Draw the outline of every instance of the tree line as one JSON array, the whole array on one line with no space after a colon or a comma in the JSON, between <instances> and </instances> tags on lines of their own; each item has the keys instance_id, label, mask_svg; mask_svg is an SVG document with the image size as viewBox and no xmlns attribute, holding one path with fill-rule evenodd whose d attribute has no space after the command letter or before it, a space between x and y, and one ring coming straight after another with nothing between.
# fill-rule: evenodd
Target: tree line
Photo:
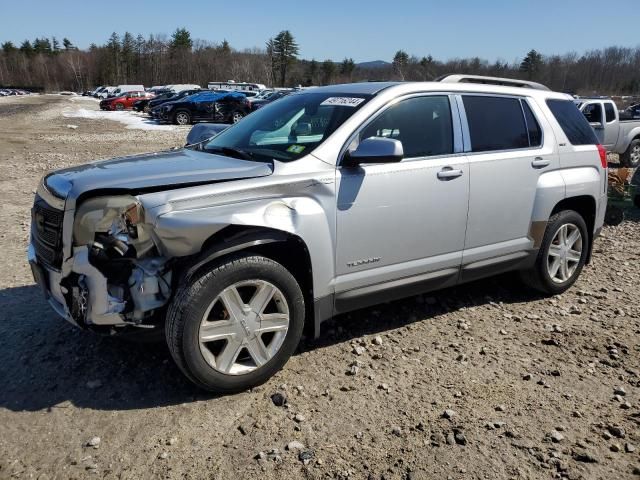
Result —
<instances>
[{"instance_id":1,"label":"tree line","mask_svg":"<svg viewBox=\"0 0 640 480\"><path fill-rule=\"evenodd\" d=\"M129 32L120 35L114 32L103 45L91 44L88 49L79 49L67 38L37 38L14 45L10 40L0 45L0 86L16 85L43 89L47 91L66 90L83 91L98 85L141 84L147 86L177 83L195 83L203 85L210 81L234 80L261 83L272 86L323 85L346 82L373 80L398 80L417 81L432 80L447 73L460 73L518 78L538 81L555 90L578 94L640 95L640 47L630 48L613 46L580 54L573 52L562 55L543 55L532 49L520 60L509 63L501 60L490 62L479 57L438 60L430 56L416 57L400 49L390 61L358 66L351 57L340 61L299 58L299 47L292 33L286 30L267 40L262 48L235 49L225 40L214 42L193 38L187 29L179 28L171 35L135 35Z\"/></svg>"}]
</instances>

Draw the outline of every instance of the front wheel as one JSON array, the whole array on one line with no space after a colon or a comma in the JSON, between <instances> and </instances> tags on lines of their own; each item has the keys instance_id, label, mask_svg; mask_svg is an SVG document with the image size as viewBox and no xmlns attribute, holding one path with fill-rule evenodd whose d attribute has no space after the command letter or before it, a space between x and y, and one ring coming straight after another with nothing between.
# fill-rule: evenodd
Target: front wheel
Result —
<instances>
[{"instance_id":1,"label":"front wheel","mask_svg":"<svg viewBox=\"0 0 640 480\"><path fill-rule=\"evenodd\" d=\"M187 125L191 123L191 118L189 113L185 111L178 111L174 116L174 123L178 125Z\"/></svg>"},{"instance_id":2,"label":"front wheel","mask_svg":"<svg viewBox=\"0 0 640 480\"><path fill-rule=\"evenodd\" d=\"M630 144L628 148L621 156L621 163L625 166L631 168L635 168L640 166L640 139L634 139Z\"/></svg>"},{"instance_id":3,"label":"front wheel","mask_svg":"<svg viewBox=\"0 0 640 480\"><path fill-rule=\"evenodd\" d=\"M124 105L120 103L118 103L115 105L115 109L118 111L120 111L124 110Z\"/></svg>"},{"instance_id":4,"label":"front wheel","mask_svg":"<svg viewBox=\"0 0 640 480\"><path fill-rule=\"evenodd\" d=\"M217 264L189 278L176 294L167 314L166 336L170 352L178 366L189 379L201 388L218 393L230 393L244 390L263 383L280 370L295 350L302 335L305 312L303 295L297 282L290 272L277 262L261 256L237 256Z\"/></svg>"},{"instance_id":5,"label":"front wheel","mask_svg":"<svg viewBox=\"0 0 640 480\"><path fill-rule=\"evenodd\" d=\"M589 249L589 238L586 224L582 216L573 210L566 210L553 215L549 220L535 264L531 269L521 272L522 279L528 285L544 293L551 294L558 294L564 292L575 283L586 261Z\"/></svg>"}]
</instances>

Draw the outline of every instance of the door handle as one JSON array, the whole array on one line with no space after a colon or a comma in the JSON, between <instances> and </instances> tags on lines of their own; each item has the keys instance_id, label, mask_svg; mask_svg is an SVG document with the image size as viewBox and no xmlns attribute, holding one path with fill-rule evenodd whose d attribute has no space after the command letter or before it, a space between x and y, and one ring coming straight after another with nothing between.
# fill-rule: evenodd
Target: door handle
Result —
<instances>
[{"instance_id":1,"label":"door handle","mask_svg":"<svg viewBox=\"0 0 640 480\"><path fill-rule=\"evenodd\" d=\"M463 171L459 169L454 169L451 167L445 167L441 170L437 174L438 179L445 180L449 180L457 178L463 175Z\"/></svg>"},{"instance_id":2,"label":"door handle","mask_svg":"<svg viewBox=\"0 0 640 480\"><path fill-rule=\"evenodd\" d=\"M531 164L533 168L543 168L550 165L550 160L542 158L543 157L535 157Z\"/></svg>"}]
</instances>

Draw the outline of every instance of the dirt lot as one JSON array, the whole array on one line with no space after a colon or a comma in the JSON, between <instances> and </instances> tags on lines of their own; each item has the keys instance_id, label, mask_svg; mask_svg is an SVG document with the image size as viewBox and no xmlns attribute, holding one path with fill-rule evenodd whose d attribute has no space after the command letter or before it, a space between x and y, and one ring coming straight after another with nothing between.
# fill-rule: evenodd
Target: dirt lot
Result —
<instances>
[{"instance_id":1,"label":"dirt lot","mask_svg":"<svg viewBox=\"0 0 640 480\"><path fill-rule=\"evenodd\" d=\"M299 352L275 378L257 389L233 396L212 397L190 386L173 364L164 346L136 346L82 332L56 317L34 285L25 259L31 199L39 178L48 170L93 159L178 146L187 130L157 132L127 129L113 121L61 117L64 108L96 108L95 103L52 96L0 100L0 399L0 478L214 479L245 478L461 479L630 478L640 473L640 309L637 301L640 267L640 216L632 212L621 226L605 229L595 248L594 259L574 288L562 296L541 299L507 276L364 310L326 323L320 341L305 341ZM270 397L278 391L288 398L285 407L275 406ZM95 447L86 445L95 436L101 439Z\"/></svg>"}]
</instances>

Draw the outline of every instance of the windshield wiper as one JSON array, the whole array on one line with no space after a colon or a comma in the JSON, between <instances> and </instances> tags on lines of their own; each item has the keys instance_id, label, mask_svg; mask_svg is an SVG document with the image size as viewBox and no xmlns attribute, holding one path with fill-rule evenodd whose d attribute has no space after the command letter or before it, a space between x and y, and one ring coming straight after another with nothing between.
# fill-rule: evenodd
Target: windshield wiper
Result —
<instances>
[{"instance_id":1,"label":"windshield wiper","mask_svg":"<svg viewBox=\"0 0 640 480\"><path fill-rule=\"evenodd\" d=\"M244 150L232 147L216 147L210 148L205 149L206 152L211 153L221 153L226 156L233 157L245 160L254 160L254 155L251 153Z\"/></svg>"}]
</instances>

